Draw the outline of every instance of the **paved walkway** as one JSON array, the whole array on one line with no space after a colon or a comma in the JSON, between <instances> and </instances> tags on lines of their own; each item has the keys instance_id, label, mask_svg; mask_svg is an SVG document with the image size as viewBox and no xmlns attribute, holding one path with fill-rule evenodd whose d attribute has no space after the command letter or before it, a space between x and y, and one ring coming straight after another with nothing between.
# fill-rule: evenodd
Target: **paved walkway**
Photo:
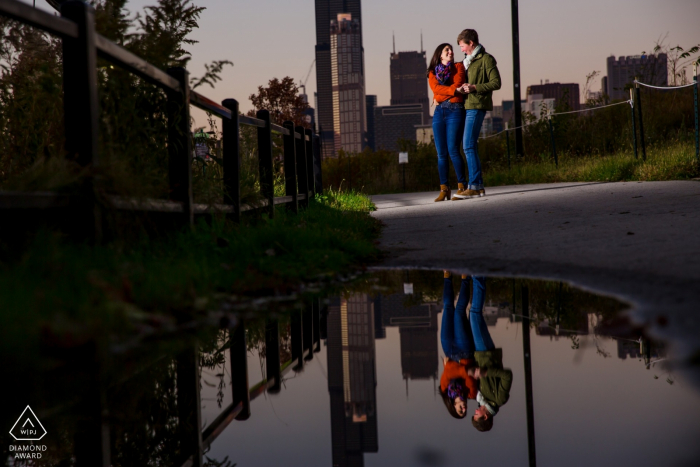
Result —
<instances>
[{"instance_id":1,"label":"paved walkway","mask_svg":"<svg viewBox=\"0 0 700 467\"><path fill-rule=\"evenodd\" d=\"M696 350L695 340L700 346L700 181L672 181L663 182L574 183L487 188L487 196L483 198L433 203L437 192L374 196L373 200L379 209L373 214L386 224L380 246L390 254L383 265L390 267L444 268L458 271L500 276L523 276L563 280L596 292L615 296L633 305L632 317L638 322L650 325L652 333L660 337L670 333L687 344L675 346L684 355Z\"/></svg>"}]
</instances>

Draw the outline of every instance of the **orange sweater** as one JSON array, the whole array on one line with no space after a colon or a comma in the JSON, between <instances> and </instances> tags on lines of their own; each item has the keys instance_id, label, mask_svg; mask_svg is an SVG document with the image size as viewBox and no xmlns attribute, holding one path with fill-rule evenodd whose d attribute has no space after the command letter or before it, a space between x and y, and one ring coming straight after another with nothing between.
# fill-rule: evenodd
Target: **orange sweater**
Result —
<instances>
[{"instance_id":1,"label":"orange sweater","mask_svg":"<svg viewBox=\"0 0 700 467\"><path fill-rule=\"evenodd\" d=\"M478 389L476 380L467 374L467 369L476 366L474 360L470 359L463 359L459 362L449 360L446 364L441 378L440 387L443 393L447 390L450 380L455 379L463 379L468 392L466 397L469 399L476 399Z\"/></svg>"},{"instance_id":2,"label":"orange sweater","mask_svg":"<svg viewBox=\"0 0 700 467\"><path fill-rule=\"evenodd\" d=\"M462 63L456 63L452 65L451 70L452 75L445 85L440 85L433 71L430 72L429 77L429 84L434 96L436 102L440 103L448 99L454 103L460 103L464 101L464 97L459 94L455 95L456 89L466 83L466 74L464 66Z\"/></svg>"}]
</instances>

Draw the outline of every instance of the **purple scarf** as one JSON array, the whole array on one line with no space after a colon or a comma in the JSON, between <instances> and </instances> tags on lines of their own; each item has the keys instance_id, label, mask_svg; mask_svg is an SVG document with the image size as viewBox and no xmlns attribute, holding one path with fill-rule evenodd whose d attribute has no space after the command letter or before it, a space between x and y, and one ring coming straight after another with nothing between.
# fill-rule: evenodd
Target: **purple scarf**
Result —
<instances>
[{"instance_id":1,"label":"purple scarf","mask_svg":"<svg viewBox=\"0 0 700 467\"><path fill-rule=\"evenodd\" d=\"M449 398L453 401L458 397L462 398L466 403L466 398L464 397L465 389L460 379L452 379L449 383L447 389L447 394Z\"/></svg>"},{"instance_id":2,"label":"purple scarf","mask_svg":"<svg viewBox=\"0 0 700 467\"><path fill-rule=\"evenodd\" d=\"M440 85L445 85L451 76L451 70L452 62L448 62L447 66L441 63L436 66L434 71L437 79Z\"/></svg>"}]
</instances>

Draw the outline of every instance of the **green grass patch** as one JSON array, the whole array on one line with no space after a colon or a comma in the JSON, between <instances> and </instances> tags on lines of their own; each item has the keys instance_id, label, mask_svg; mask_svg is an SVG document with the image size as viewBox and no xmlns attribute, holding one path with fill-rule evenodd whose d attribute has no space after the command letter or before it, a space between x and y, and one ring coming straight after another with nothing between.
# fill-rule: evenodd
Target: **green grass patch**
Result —
<instances>
[{"instance_id":1,"label":"green grass patch","mask_svg":"<svg viewBox=\"0 0 700 467\"><path fill-rule=\"evenodd\" d=\"M25 347L37 343L40 334L68 343L108 332L113 335L142 328L166 328L195 314L215 310L222 301L242 301L250 297L284 295L299 291L304 284L333 281L338 275L362 268L365 263L376 260L379 254L374 242L380 233L379 223L368 214L373 205L364 195L332 192L315 200L297 215L278 209L273 220L264 216L236 226L222 221L210 223L200 222L195 229L177 232L155 239L144 239L132 245L117 244L91 246L70 242L51 232L40 232L20 259L0 264L0 322L7 336L18 337L0 345Z\"/></svg>"},{"instance_id":2,"label":"green grass patch","mask_svg":"<svg viewBox=\"0 0 700 467\"><path fill-rule=\"evenodd\" d=\"M680 180L694 178L700 174L695 156L695 148L689 144L676 143L668 145L659 145L647 148L647 159L643 162L640 148L638 159L635 159L632 151L624 151L608 156L571 157L566 154L559 155L559 168L555 167L554 160L514 162L510 170L506 167L495 167L484 171L484 181L486 186L564 182L601 181L651 181Z\"/></svg>"}]
</instances>

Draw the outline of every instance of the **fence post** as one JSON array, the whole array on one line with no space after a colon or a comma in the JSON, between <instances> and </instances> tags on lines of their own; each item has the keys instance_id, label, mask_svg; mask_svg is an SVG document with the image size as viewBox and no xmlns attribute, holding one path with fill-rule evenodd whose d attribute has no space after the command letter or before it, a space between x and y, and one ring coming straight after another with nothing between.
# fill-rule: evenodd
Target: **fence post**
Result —
<instances>
[{"instance_id":1,"label":"fence post","mask_svg":"<svg viewBox=\"0 0 700 467\"><path fill-rule=\"evenodd\" d=\"M99 113L97 87L97 63L95 41L95 31L94 8L80 1L69 1L60 6L62 16L76 23L78 27L78 38L64 38L62 47L63 59L63 74L65 145L67 157L75 161L82 167L97 166L99 129L98 124ZM90 228L93 239L98 242L101 240L101 214L95 199L94 178L90 178L84 187L86 214L86 225Z\"/></svg>"},{"instance_id":2,"label":"fence post","mask_svg":"<svg viewBox=\"0 0 700 467\"><path fill-rule=\"evenodd\" d=\"M630 93L631 115L632 119L633 147L635 160L639 159L638 158L637 141L636 124L635 120L634 103L634 92L632 88L630 88Z\"/></svg>"},{"instance_id":3,"label":"fence post","mask_svg":"<svg viewBox=\"0 0 700 467\"><path fill-rule=\"evenodd\" d=\"M508 127L509 127L509 123L507 121L505 124L505 133L507 145L508 168L510 171L511 167L511 160L510 143Z\"/></svg>"},{"instance_id":4,"label":"fence post","mask_svg":"<svg viewBox=\"0 0 700 467\"><path fill-rule=\"evenodd\" d=\"M305 136L309 138L307 142L304 138L305 143L307 158L306 157L307 167L307 174L308 188L310 193L309 196L313 198L316 193L314 171L314 162L313 139L313 131L310 129L305 129Z\"/></svg>"},{"instance_id":5,"label":"fence post","mask_svg":"<svg viewBox=\"0 0 700 467\"><path fill-rule=\"evenodd\" d=\"M700 120L698 102L698 78L697 74L698 62L696 61L693 65L693 80L695 84L693 88L694 92L694 101L695 123L695 136L696 158L696 162L700 165Z\"/></svg>"},{"instance_id":6,"label":"fence post","mask_svg":"<svg viewBox=\"0 0 700 467\"><path fill-rule=\"evenodd\" d=\"M296 163L298 186L298 194L305 194L305 199L300 202L301 206L304 207L308 206L309 198L309 192L307 175L308 175L306 158L307 160L306 145L304 140L305 134L305 129L300 126L296 126L294 131L300 135L301 139L295 139L296 147Z\"/></svg>"},{"instance_id":7,"label":"fence post","mask_svg":"<svg viewBox=\"0 0 700 467\"><path fill-rule=\"evenodd\" d=\"M222 119L222 148L223 170L224 198L224 204L229 205L233 207L233 212L227 217L237 223L241 221L240 190L240 173L241 169L240 156L240 138L239 105L236 99L225 99L221 104L231 111L231 119Z\"/></svg>"},{"instance_id":8,"label":"fence post","mask_svg":"<svg viewBox=\"0 0 700 467\"><path fill-rule=\"evenodd\" d=\"M198 467L202 465L203 448L202 443L201 420L200 380L199 367L199 354L196 343L189 345L187 349L178 356L176 362L177 388L178 432L180 443L180 454L185 461L192 455L193 461L192 466Z\"/></svg>"},{"instance_id":9,"label":"fence post","mask_svg":"<svg viewBox=\"0 0 700 467\"><path fill-rule=\"evenodd\" d=\"M637 109L639 122L639 128L640 138L642 153L643 160L646 161L646 149L643 124L642 109L640 89L639 85L635 77L635 94L636 98L635 101Z\"/></svg>"},{"instance_id":10,"label":"fence post","mask_svg":"<svg viewBox=\"0 0 700 467\"><path fill-rule=\"evenodd\" d=\"M277 319L273 318L269 318L266 323L265 346L266 380L269 382L273 380L275 384L268 386L267 393L279 393L281 388L281 374L279 338L279 323Z\"/></svg>"},{"instance_id":11,"label":"fence post","mask_svg":"<svg viewBox=\"0 0 700 467\"><path fill-rule=\"evenodd\" d=\"M256 117L265 122L265 128L257 127L260 184L263 197L267 200L269 217L273 219L275 210L274 199L274 185L273 172L272 149L272 135L270 114L268 110L261 109L257 111Z\"/></svg>"},{"instance_id":12,"label":"fence post","mask_svg":"<svg viewBox=\"0 0 700 467\"><path fill-rule=\"evenodd\" d=\"M548 114L548 123L550 132L551 142L551 148L556 167L557 169L558 167L558 158L557 154L556 149L554 134L552 118L552 113Z\"/></svg>"},{"instance_id":13,"label":"fence post","mask_svg":"<svg viewBox=\"0 0 700 467\"><path fill-rule=\"evenodd\" d=\"M303 341L302 318L302 310L294 310L291 314L291 327L290 331L291 337L291 356L293 364L293 369L296 371L303 367Z\"/></svg>"},{"instance_id":14,"label":"fence post","mask_svg":"<svg viewBox=\"0 0 700 467\"><path fill-rule=\"evenodd\" d=\"M247 420L250 416L250 400L249 385L247 363L247 351L245 322L241 319L238 325L233 332L231 338L230 352L231 366L232 390L233 404L242 403L242 411L236 416L236 420Z\"/></svg>"},{"instance_id":15,"label":"fence post","mask_svg":"<svg viewBox=\"0 0 700 467\"><path fill-rule=\"evenodd\" d=\"M190 96L189 83L189 75L186 69L181 67L174 67L167 70L168 74L177 80L180 85L180 91L167 90L168 126L168 139L170 200L182 203L184 223L193 226L193 212L192 207L193 201L191 164L192 166L192 144L190 132L190 123L189 100Z\"/></svg>"},{"instance_id":16,"label":"fence post","mask_svg":"<svg viewBox=\"0 0 700 467\"><path fill-rule=\"evenodd\" d=\"M521 285L522 303L522 316L523 314L522 324L525 383L526 407L528 434L528 443L529 465L533 466L536 465L536 451L535 434L534 411L532 383L531 358L530 335L529 298L529 288Z\"/></svg>"},{"instance_id":17,"label":"fence post","mask_svg":"<svg viewBox=\"0 0 700 467\"><path fill-rule=\"evenodd\" d=\"M319 135L313 135L313 153L315 184L315 190L317 194L323 194L322 162L321 147L321 143Z\"/></svg>"},{"instance_id":18,"label":"fence post","mask_svg":"<svg viewBox=\"0 0 700 467\"><path fill-rule=\"evenodd\" d=\"M320 299L318 298L313 300L313 338L314 352L320 352L321 347L320 342L321 337L320 334L320 310L321 306Z\"/></svg>"},{"instance_id":19,"label":"fence post","mask_svg":"<svg viewBox=\"0 0 700 467\"><path fill-rule=\"evenodd\" d=\"M295 131L293 122L289 121L285 121L282 126L289 131L290 135L283 135L284 153L285 192L286 196L292 196L292 202L286 204L287 209L294 213L298 213L298 200L297 175L295 149L296 145L295 138Z\"/></svg>"},{"instance_id":20,"label":"fence post","mask_svg":"<svg viewBox=\"0 0 700 467\"><path fill-rule=\"evenodd\" d=\"M313 303L307 303L304 307L302 322L303 328L303 347L304 351L309 350L308 356L304 358L305 361L309 361L313 359Z\"/></svg>"}]
</instances>

